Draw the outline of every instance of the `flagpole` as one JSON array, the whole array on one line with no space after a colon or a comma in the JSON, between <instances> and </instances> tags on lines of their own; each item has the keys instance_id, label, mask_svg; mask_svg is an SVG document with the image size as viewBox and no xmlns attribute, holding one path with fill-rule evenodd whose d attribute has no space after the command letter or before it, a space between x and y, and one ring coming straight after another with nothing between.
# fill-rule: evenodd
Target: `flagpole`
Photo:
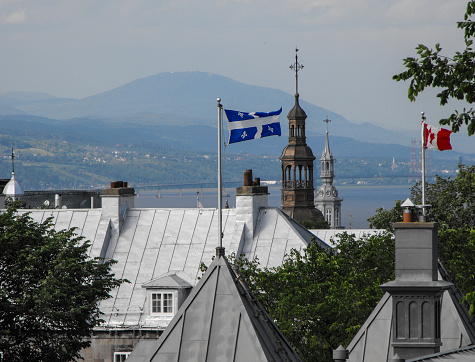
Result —
<instances>
[{"instance_id":1,"label":"flagpole","mask_svg":"<svg viewBox=\"0 0 475 362\"><path fill-rule=\"evenodd\" d=\"M422 206L421 204L422 210L422 217L420 221L425 222L427 218L426 215L425 189L426 183L425 157L425 148L426 150L425 141L425 124L426 118L424 112L421 112L422 119L421 124L421 147L422 169Z\"/></svg>"},{"instance_id":2,"label":"flagpole","mask_svg":"<svg viewBox=\"0 0 475 362\"><path fill-rule=\"evenodd\" d=\"M219 248L222 249L222 209L222 189L221 166L221 128L222 120L221 122L222 110L221 99L217 97L218 117L218 231L219 235L218 236Z\"/></svg>"}]
</instances>

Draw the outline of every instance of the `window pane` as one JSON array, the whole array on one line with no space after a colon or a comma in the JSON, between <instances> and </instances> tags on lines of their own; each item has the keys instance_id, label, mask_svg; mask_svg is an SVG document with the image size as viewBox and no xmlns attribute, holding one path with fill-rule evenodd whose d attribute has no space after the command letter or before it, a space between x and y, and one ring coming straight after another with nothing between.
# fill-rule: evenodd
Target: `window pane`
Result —
<instances>
[{"instance_id":1,"label":"window pane","mask_svg":"<svg viewBox=\"0 0 475 362\"><path fill-rule=\"evenodd\" d=\"M162 294L158 293L153 293L152 296L152 313L161 313L161 300Z\"/></svg>"},{"instance_id":2,"label":"window pane","mask_svg":"<svg viewBox=\"0 0 475 362\"><path fill-rule=\"evenodd\" d=\"M132 353L130 352L115 352L114 355L114 362L122 362L126 361L127 357Z\"/></svg>"},{"instance_id":3,"label":"window pane","mask_svg":"<svg viewBox=\"0 0 475 362\"><path fill-rule=\"evenodd\" d=\"M173 303L173 295L171 294L163 294L163 312L166 313L172 313L173 311L173 307L172 309Z\"/></svg>"}]
</instances>

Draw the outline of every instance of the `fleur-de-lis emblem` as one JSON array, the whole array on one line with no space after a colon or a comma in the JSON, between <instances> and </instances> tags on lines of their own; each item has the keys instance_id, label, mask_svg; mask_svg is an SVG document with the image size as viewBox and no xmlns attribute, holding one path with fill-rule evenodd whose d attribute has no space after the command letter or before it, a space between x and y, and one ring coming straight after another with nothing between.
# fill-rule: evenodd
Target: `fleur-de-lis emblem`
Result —
<instances>
[{"instance_id":1,"label":"fleur-de-lis emblem","mask_svg":"<svg viewBox=\"0 0 475 362\"><path fill-rule=\"evenodd\" d=\"M239 112L238 114L242 119L244 117L244 113L243 112Z\"/></svg>"},{"instance_id":2,"label":"fleur-de-lis emblem","mask_svg":"<svg viewBox=\"0 0 475 362\"><path fill-rule=\"evenodd\" d=\"M273 127L269 126L268 125L268 130L273 133Z\"/></svg>"},{"instance_id":3,"label":"fleur-de-lis emblem","mask_svg":"<svg viewBox=\"0 0 475 362\"><path fill-rule=\"evenodd\" d=\"M241 138L243 138L244 139L247 135L246 131L245 130L241 136Z\"/></svg>"}]
</instances>

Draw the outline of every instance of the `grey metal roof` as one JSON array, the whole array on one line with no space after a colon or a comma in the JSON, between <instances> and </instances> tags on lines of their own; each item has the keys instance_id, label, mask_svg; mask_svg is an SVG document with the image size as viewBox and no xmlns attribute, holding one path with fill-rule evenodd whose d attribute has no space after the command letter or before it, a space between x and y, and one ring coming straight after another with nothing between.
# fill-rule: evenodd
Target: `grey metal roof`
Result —
<instances>
[{"instance_id":1,"label":"grey metal roof","mask_svg":"<svg viewBox=\"0 0 475 362\"><path fill-rule=\"evenodd\" d=\"M131 283L125 283L111 292L112 298L101 302L100 306L105 322L100 328L165 328L170 319L159 321L148 316L145 312L149 303L147 289L141 286L169 273L180 271L179 277L194 287L201 275L199 269L201 261L210 266L218 242L217 209L152 208L130 208L127 213L119 234L111 238L111 220L102 214L102 209L65 209L43 210L24 210L20 212L29 212L36 221L42 221L49 217L53 217L53 224L56 230L77 227L76 233L93 242L88 253L92 257L108 257L117 261L112 270L116 277L128 279ZM311 242L313 235L279 209L275 208L260 208L255 232L252 239L246 239L244 235L244 224L236 222L236 209L223 209L223 245L228 253L244 254L249 260L258 257L261 267L272 267L280 265L293 248L300 251ZM328 247L321 240L317 239L321 246Z\"/></svg>"},{"instance_id":2,"label":"grey metal roof","mask_svg":"<svg viewBox=\"0 0 475 362\"><path fill-rule=\"evenodd\" d=\"M392 301L390 296L387 292L380 301L347 348L350 353L350 357L347 362L382 361L390 361L394 355L390 342L392 339ZM475 344L474 333L474 329L472 325L466 323L466 317L465 312L461 312L458 298L454 295L455 289L451 288L443 293L441 307L441 340L442 342L441 351L451 351L458 348ZM443 279L440 275L438 279Z\"/></svg>"},{"instance_id":3,"label":"grey metal roof","mask_svg":"<svg viewBox=\"0 0 475 362\"><path fill-rule=\"evenodd\" d=\"M437 361L444 362L442 361L459 362L471 362L475 361L475 346L466 347L444 352L431 355L419 358L414 359L406 360L406 362L429 361Z\"/></svg>"},{"instance_id":4,"label":"grey metal roof","mask_svg":"<svg viewBox=\"0 0 475 362\"><path fill-rule=\"evenodd\" d=\"M190 288L193 286L183 278L183 273L180 271L172 271L164 275L143 284L142 283L142 287L147 288L168 288L177 289L186 288ZM189 277L185 276L186 279L189 279Z\"/></svg>"},{"instance_id":5,"label":"grey metal roof","mask_svg":"<svg viewBox=\"0 0 475 362\"><path fill-rule=\"evenodd\" d=\"M378 234L387 230L381 229L310 229L309 232L310 232L321 240L328 245L335 246L335 242L339 240L339 234L346 233L349 235L354 235L356 239L360 239L364 236L369 236Z\"/></svg>"},{"instance_id":6,"label":"grey metal roof","mask_svg":"<svg viewBox=\"0 0 475 362\"><path fill-rule=\"evenodd\" d=\"M134 362L141 361L205 361L209 362L218 361L301 361L267 314L251 294L246 285L232 269L224 256L217 256L158 341L152 351L147 358L143 358L144 347L140 346L129 356L128 361ZM148 343L146 349L151 348Z\"/></svg>"}]
</instances>

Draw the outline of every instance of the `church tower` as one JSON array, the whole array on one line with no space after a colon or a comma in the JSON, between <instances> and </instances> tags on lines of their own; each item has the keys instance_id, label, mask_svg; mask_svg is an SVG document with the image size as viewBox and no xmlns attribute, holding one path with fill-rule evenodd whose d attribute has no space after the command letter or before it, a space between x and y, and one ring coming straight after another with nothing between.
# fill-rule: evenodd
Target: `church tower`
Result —
<instances>
[{"instance_id":1,"label":"church tower","mask_svg":"<svg viewBox=\"0 0 475 362\"><path fill-rule=\"evenodd\" d=\"M334 174L334 159L330 150L329 143L328 123L331 122L328 118L323 121L327 124L325 147L320 159L321 163L321 174L322 184L319 188L315 201L316 206L324 216L325 220L330 224L330 228L335 229L341 228L341 205L342 199L338 197L338 192L336 188L333 184Z\"/></svg>"},{"instance_id":2,"label":"church tower","mask_svg":"<svg viewBox=\"0 0 475 362\"><path fill-rule=\"evenodd\" d=\"M320 212L315 208L314 201L313 164L315 158L310 147L306 144L305 127L306 113L299 105L298 82L298 72L304 67L298 61L297 50L296 48L295 63L289 67L295 71L296 83L295 105L289 112L287 117L289 121L289 140L288 145L284 148L280 158L282 170L281 209L291 217L300 222L311 219L318 220L323 218Z\"/></svg>"}]
</instances>

